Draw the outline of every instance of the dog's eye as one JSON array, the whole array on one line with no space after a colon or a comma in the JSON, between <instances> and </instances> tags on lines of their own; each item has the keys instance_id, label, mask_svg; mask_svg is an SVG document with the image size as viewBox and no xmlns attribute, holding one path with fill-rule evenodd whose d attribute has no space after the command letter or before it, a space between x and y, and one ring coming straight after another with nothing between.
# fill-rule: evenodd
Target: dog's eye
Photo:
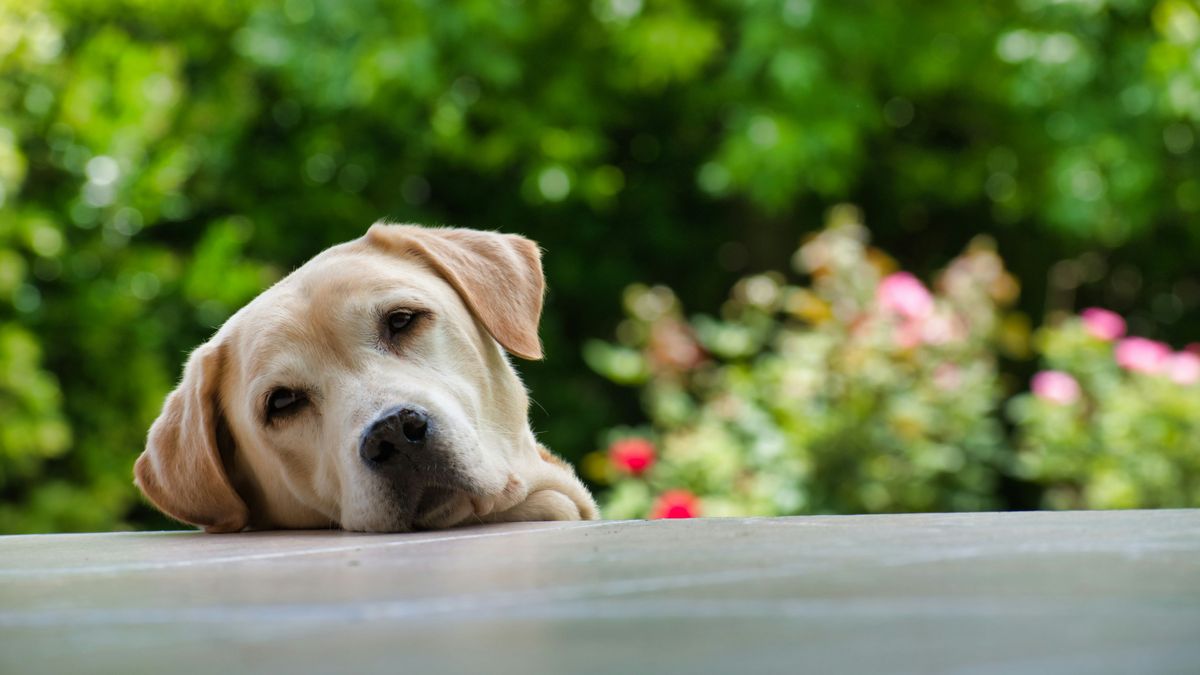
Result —
<instances>
[{"instance_id":1,"label":"dog's eye","mask_svg":"<svg viewBox=\"0 0 1200 675\"><path fill-rule=\"evenodd\" d=\"M397 310L388 314L386 319L388 331L393 336L402 332L411 324L416 314L409 310Z\"/></svg>"},{"instance_id":2,"label":"dog's eye","mask_svg":"<svg viewBox=\"0 0 1200 675\"><path fill-rule=\"evenodd\" d=\"M291 414L298 411L309 400L301 391L280 388L271 392L267 399L266 412L267 418L271 419Z\"/></svg>"}]
</instances>

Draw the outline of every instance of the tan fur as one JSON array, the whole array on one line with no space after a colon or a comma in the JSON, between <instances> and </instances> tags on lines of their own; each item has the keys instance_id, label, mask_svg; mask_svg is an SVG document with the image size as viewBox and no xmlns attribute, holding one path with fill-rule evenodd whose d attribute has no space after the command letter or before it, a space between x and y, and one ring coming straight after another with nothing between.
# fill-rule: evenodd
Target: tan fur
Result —
<instances>
[{"instance_id":1,"label":"tan fur","mask_svg":"<svg viewBox=\"0 0 1200 675\"><path fill-rule=\"evenodd\" d=\"M248 521L248 508L232 487L224 469L218 442L220 390L225 350L219 345L208 344L193 352L186 366L182 385L168 397L162 413L149 432L146 450L135 463L135 481L144 494L162 510L176 519L198 525L213 533L243 530Z\"/></svg>"},{"instance_id":2,"label":"tan fur","mask_svg":"<svg viewBox=\"0 0 1200 675\"><path fill-rule=\"evenodd\" d=\"M501 238L492 233L463 229L430 229L407 226L375 224L367 233L366 242L400 254L410 254L428 262L458 291L467 305L498 342L514 355L536 361L543 356L537 329L543 303L544 283L539 250L535 243L522 237ZM496 277L497 269L512 270L512 276L507 278Z\"/></svg>"},{"instance_id":3,"label":"tan fur","mask_svg":"<svg viewBox=\"0 0 1200 675\"><path fill-rule=\"evenodd\" d=\"M308 528L338 526L348 529L375 531L454 526L460 523L597 518L596 504L568 465L537 444L528 423L528 395L503 351L525 358L542 357L537 331L544 291L539 251L535 243L518 236L469 230L376 224L362 238L326 250L241 309L210 340L191 355L178 388L168 398L135 468L136 483L153 503L170 516L217 533L253 528ZM451 463L466 479L462 490L418 521L403 521L394 488L363 466L357 451L361 432L379 413L399 404L418 404L434 414ZM265 398L274 387L301 388L311 393L310 407L281 423L264 424ZM381 345L378 333L381 317L398 306L428 313L397 345Z\"/></svg>"}]
</instances>

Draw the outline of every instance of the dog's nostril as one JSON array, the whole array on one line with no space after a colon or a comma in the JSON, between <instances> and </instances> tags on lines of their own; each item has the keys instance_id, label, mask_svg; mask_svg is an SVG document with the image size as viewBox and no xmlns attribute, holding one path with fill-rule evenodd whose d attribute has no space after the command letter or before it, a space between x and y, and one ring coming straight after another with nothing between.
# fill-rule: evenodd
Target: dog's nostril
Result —
<instances>
[{"instance_id":1,"label":"dog's nostril","mask_svg":"<svg viewBox=\"0 0 1200 675\"><path fill-rule=\"evenodd\" d=\"M361 450L361 454L364 459L371 461L381 462L385 461L395 454L396 450L395 446L390 442L381 440L377 442L368 442L364 444Z\"/></svg>"},{"instance_id":2,"label":"dog's nostril","mask_svg":"<svg viewBox=\"0 0 1200 675\"><path fill-rule=\"evenodd\" d=\"M377 461L384 461L394 455L396 450L395 446L391 443L387 441L381 441L377 443L369 444L364 450L364 455L368 460Z\"/></svg>"},{"instance_id":3,"label":"dog's nostril","mask_svg":"<svg viewBox=\"0 0 1200 675\"><path fill-rule=\"evenodd\" d=\"M410 442L415 443L421 442L426 438L428 424L424 416L417 414L410 417L408 415L402 424L402 432L405 438Z\"/></svg>"}]
</instances>

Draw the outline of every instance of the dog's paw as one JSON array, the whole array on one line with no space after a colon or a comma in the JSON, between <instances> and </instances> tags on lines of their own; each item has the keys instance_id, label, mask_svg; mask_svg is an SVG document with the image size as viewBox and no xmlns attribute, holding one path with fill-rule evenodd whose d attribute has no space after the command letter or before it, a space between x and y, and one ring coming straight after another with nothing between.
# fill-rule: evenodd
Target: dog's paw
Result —
<instances>
[{"instance_id":1,"label":"dog's paw","mask_svg":"<svg viewBox=\"0 0 1200 675\"><path fill-rule=\"evenodd\" d=\"M578 504L564 493L551 489L543 489L529 494L524 501L502 512L493 513L489 519L493 522L554 521L593 519L594 513L589 519Z\"/></svg>"}]
</instances>

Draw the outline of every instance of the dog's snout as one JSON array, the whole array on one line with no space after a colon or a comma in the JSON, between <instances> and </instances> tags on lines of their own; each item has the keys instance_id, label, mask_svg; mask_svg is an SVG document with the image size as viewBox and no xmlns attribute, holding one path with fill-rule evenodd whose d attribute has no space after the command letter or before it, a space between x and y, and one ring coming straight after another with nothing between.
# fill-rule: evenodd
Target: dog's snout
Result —
<instances>
[{"instance_id":1,"label":"dog's snout","mask_svg":"<svg viewBox=\"0 0 1200 675\"><path fill-rule=\"evenodd\" d=\"M412 451L423 450L431 434L429 414L419 406L403 406L388 411L375 420L367 429L363 435L360 444L360 456L369 463L381 464Z\"/></svg>"}]
</instances>

